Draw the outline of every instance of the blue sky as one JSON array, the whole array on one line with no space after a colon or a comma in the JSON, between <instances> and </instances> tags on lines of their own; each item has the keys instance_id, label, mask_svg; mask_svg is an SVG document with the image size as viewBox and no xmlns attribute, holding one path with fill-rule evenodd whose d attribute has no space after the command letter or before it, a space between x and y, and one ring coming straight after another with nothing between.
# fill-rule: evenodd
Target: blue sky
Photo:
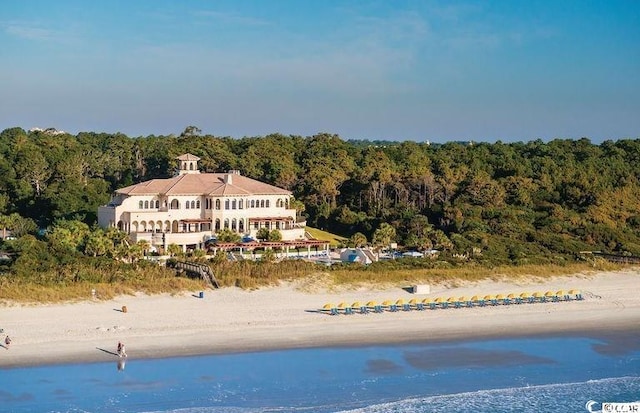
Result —
<instances>
[{"instance_id":1,"label":"blue sky","mask_svg":"<svg viewBox=\"0 0 640 413\"><path fill-rule=\"evenodd\" d=\"M214 136L260 136L275 132L307 136L320 132L336 133L346 139L385 139L442 142L456 140L501 141L588 137L596 141L640 136L640 2L575 0L431 1L234 0L230 1L163 0L143 1L0 0L0 130L9 127L53 127L73 133L81 131L121 132L131 136L178 134L191 124Z\"/></svg>"}]
</instances>

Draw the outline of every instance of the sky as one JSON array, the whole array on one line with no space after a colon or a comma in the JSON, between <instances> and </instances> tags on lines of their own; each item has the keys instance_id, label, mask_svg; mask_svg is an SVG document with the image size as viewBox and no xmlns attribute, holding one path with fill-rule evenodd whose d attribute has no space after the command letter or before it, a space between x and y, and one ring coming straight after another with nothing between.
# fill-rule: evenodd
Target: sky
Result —
<instances>
[{"instance_id":1,"label":"sky","mask_svg":"<svg viewBox=\"0 0 640 413\"><path fill-rule=\"evenodd\" d=\"M143 0L131 1L109 0L0 0L0 130L11 127L52 127L75 134L82 131L122 133L132 136L179 134L190 124L207 134L240 138L275 133L308 136L323 132L339 134L343 139L398 140L442 142L462 140L504 142L588 137L592 142L640 137L640 0L503 0L499 1L377 0L218 0Z\"/></svg>"}]
</instances>

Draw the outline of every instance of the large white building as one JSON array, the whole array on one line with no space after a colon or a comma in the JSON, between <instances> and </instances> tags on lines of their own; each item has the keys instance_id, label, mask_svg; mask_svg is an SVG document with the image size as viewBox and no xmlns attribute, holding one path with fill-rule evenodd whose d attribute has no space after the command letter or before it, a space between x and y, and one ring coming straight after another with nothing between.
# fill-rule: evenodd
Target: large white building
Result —
<instances>
[{"instance_id":1,"label":"large white building","mask_svg":"<svg viewBox=\"0 0 640 413\"><path fill-rule=\"evenodd\" d=\"M305 236L305 222L296 222L296 210L290 207L292 192L241 175L239 171L230 171L226 173L200 173L198 166L199 158L191 154L178 156L179 168L177 175L166 179L155 179L119 189L113 195L108 205L99 207L98 222L102 228L115 227L128 233L132 241L146 240L153 246L165 248L172 243L186 248L201 248L221 230L226 228L241 235L255 237L259 229L279 230L284 241L302 240Z\"/></svg>"}]
</instances>

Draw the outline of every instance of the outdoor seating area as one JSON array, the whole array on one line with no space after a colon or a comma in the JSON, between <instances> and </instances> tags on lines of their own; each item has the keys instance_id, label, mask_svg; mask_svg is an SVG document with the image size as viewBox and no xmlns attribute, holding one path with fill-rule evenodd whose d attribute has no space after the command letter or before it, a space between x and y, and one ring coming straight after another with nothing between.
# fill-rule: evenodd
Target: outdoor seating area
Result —
<instances>
[{"instance_id":1,"label":"outdoor seating area","mask_svg":"<svg viewBox=\"0 0 640 413\"><path fill-rule=\"evenodd\" d=\"M325 304L318 312L330 315L345 315L408 311L436 310L440 309L481 307L507 305L519 305L541 303L551 303L571 301L579 301L584 299L579 290L573 289L566 291L562 290L530 293L529 292L490 295L476 295L469 297L464 296L446 298L442 297L418 299L414 298L408 301L403 299L393 300L385 300L379 303L375 301L369 301L364 304L358 301L352 303L342 302L336 305L329 303Z\"/></svg>"}]
</instances>

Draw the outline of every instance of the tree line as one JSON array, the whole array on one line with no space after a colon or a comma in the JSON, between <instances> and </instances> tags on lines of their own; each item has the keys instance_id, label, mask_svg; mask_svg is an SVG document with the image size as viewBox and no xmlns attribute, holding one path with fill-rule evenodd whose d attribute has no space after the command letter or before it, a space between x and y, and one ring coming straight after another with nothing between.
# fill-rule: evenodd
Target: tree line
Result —
<instances>
[{"instance_id":1,"label":"tree line","mask_svg":"<svg viewBox=\"0 0 640 413\"><path fill-rule=\"evenodd\" d=\"M299 211L304 215L309 225L347 236L351 245L385 246L394 241L408 249L435 249L462 259L517 264L557 262L584 250L599 250L614 253L640 255L640 158L640 139L623 139L595 144L588 139L493 143L454 142L438 144L412 142L352 141L324 133L306 137L276 134L258 137L233 138L204 135L192 125L179 135L132 137L121 134L83 132L76 135L8 128L0 133L0 225L20 236L48 228L58 234L71 222L85 223L84 234L94 231L98 206L106 204L115 189L146 180L171 176L177 164L175 158L184 152L200 156L200 169L206 173L239 169L242 174L292 191ZM100 243L94 240L93 251L101 251ZM120 245L118 240L111 239L112 245Z\"/></svg>"}]
</instances>

